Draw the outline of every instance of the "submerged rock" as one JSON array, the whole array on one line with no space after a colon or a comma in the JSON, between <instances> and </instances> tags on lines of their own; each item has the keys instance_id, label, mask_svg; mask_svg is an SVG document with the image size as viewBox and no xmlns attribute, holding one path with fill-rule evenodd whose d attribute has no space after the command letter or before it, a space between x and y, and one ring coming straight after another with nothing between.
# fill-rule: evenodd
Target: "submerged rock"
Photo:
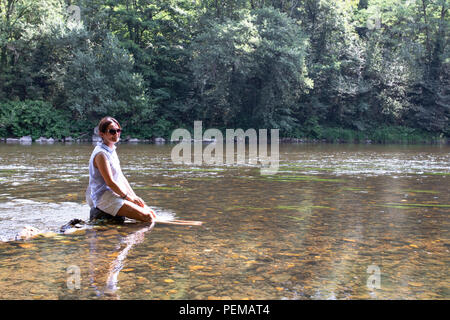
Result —
<instances>
[{"instance_id":1,"label":"submerged rock","mask_svg":"<svg viewBox=\"0 0 450 320\"><path fill-rule=\"evenodd\" d=\"M52 237L58 234L54 232L50 232L46 231L30 226L25 226L21 231L17 233L14 240L18 241L23 240L29 240L34 238L38 236L48 237ZM61 227L60 232L64 234L74 234L83 233L87 227L87 223L80 219L73 219Z\"/></svg>"},{"instance_id":2,"label":"submerged rock","mask_svg":"<svg viewBox=\"0 0 450 320\"><path fill-rule=\"evenodd\" d=\"M58 234L54 232L48 231L50 232L45 232L39 235L45 238L52 238L57 236Z\"/></svg>"},{"instance_id":3,"label":"submerged rock","mask_svg":"<svg viewBox=\"0 0 450 320\"><path fill-rule=\"evenodd\" d=\"M16 234L15 238L16 242L18 240L28 240L33 238L37 236L43 232L43 231L37 228L30 226L25 226L20 232Z\"/></svg>"},{"instance_id":4,"label":"submerged rock","mask_svg":"<svg viewBox=\"0 0 450 320\"><path fill-rule=\"evenodd\" d=\"M92 208L90 212L90 217L89 222L79 219L73 219L59 228L59 233L46 230L42 230L31 226L26 226L19 232L15 236L13 240L20 241L29 240L39 236L47 238L58 236L58 234L69 235L78 235L85 234L87 229L94 228L100 230L105 230L109 229L105 226L102 226L103 223L114 224L123 224L125 220L125 217L118 216L114 217L96 208ZM8 241L11 239L4 239L0 238L0 241Z\"/></svg>"}]
</instances>

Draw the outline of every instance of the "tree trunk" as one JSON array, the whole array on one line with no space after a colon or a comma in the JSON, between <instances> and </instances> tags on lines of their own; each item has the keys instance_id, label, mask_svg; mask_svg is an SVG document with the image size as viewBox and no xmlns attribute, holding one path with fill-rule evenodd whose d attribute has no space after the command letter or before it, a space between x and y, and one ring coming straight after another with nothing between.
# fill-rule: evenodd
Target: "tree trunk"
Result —
<instances>
[{"instance_id":1,"label":"tree trunk","mask_svg":"<svg viewBox=\"0 0 450 320\"><path fill-rule=\"evenodd\" d=\"M432 57L431 64L431 69L430 71L432 80L438 80L441 73L441 55L445 49L445 17L447 10L445 6L445 2L442 3L441 13L439 23L438 31L436 37L435 45Z\"/></svg>"},{"instance_id":2,"label":"tree trunk","mask_svg":"<svg viewBox=\"0 0 450 320\"><path fill-rule=\"evenodd\" d=\"M427 0L422 0L422 10L424 18L425 25L426 41L427 58L426 71L427 77L431 76L430 75L430 67L432 56L429 30L428 19L426 11L427 6L426 1Z\"/></svg>"}]
</instances>

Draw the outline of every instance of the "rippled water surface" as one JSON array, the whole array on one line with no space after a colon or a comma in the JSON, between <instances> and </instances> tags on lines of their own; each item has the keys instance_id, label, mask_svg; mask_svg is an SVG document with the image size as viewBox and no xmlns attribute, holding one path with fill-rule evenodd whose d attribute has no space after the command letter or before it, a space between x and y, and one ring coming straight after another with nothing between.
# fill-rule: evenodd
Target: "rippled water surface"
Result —
<instances>
[{"instance_id":1,"label":"rippled water surface","mask_svg":"<svg viewBox=\"0 0 450 320\"><path fill-rule=\"evenodd\" d=\"M63 224L74 218L87 220L89 209L83 198L88 179L87 161L94 146L87 144L57 145L0 145L0 238L0 299L392 299L450 299L449 265L450 261L449 221L450 205L449 189L450 169L450 146L280 145L280 170L272 176L261 175L259 167L247 165L193 166L172 164L170 157L173 145L119 145L117 151L125 174L138 194L161 215L175 215L178 219L200 220L205 223L200 227L157 225L152 228L145 224L128 221L123 225L93 226L74 235L55 234ZM26 241L10 241L26 224L45 231L42 236ZM79 282L73 281L79 271Z\"/></svg>"}]
</instances>

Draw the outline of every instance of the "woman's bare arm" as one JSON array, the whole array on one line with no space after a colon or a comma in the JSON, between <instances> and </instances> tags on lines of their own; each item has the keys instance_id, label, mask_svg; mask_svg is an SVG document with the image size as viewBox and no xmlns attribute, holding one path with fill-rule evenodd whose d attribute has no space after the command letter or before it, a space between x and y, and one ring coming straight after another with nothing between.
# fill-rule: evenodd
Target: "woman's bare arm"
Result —
<instances>
[{"instance_id":1,"label":"woman's bare arm","mask_svg":"<svg viewBox=\"0 0 450 320\"><path fill-rule=\"evenodd\" d=\"M124 185L129 193L130 194L136 196L137 196L131 187L128 181L125 176L121 172L120 176L124 184Z\"/></svg>"},{"instance_id":2,"label":"woman's bare arm","mask_svg":"<svg viewBox=\"0 0 450 320\"><path fill-rule=\"evenodd\" d=\"M112 173L110 165L106 157L103 153L100 153L95 156L94 160L94 164L98 169L108 187L110 187L112 191L116 193L121 197L132 202L140 206L140 207L144 207L145 204L142 199L136 196L134 192L129 185L125 178L124 183L121 185L115 182L112 177ZM125 198L123 197L126 195L128 196Z\"/></svg>"}]
</instances>

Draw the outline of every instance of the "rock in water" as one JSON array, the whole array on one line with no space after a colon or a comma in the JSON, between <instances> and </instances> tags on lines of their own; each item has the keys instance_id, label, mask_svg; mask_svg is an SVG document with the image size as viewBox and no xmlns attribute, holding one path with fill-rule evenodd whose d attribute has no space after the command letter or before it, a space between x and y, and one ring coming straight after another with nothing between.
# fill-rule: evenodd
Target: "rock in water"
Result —
<instances>
[{"instance_id":1,"label":"rock in water","mask_svg":"<svg viewBox=\"0 0 450 320\"><path fill-rule=\"evenodd\" d=\"M42 233L42 231L34 227L30 226L26 226L17 234L16 234L15 238L16 242L18 240L27 240L33 238Z\"/></svg>"},{"instance_id":2,"label":"rock in water","mask_svg":"<svg viewBox=\"0 0 450 320\"><path fill-rule=\"evenodd\" d=\"M60 232L65 234L72 233L84 227L85 227L86 223L83 220L79 219L73 219L67 223L60 228Z\"/></svg>"},{"instance_id":3,"label":"rock in water","mask_svg":"<svg viewBox=\"0 0 450 320\"><path fill-rule=\"evenodd\" d=\"M163 144L165 143L165 139L161 137L158 137L154 138L154 143L159 144Z\"/></svg>"},{"instance_id":4,"label":"rock in water","mask_svg":"<svg viewBox=\"0 0 450 320\"><path fill-rule=\"evenodd\" d=\"M47 139L45 137L41 137L37 139L34 141L38 143L43 143L47 142Z\"/></svg>"},{"instance_id":5,"label":"rock in water","mask_svg":"<svg viewBox=\"0 0 450 320\"><path fill-rule=\"evenodd\" d=\"M32 143L32 139L31 136L24 136L20 138L19 142L21 143L30 144Z\"/></svg>"},{"instance_id":6,"label":"rock in water","mask_svg":"<svg viewBox=\"0 0 450 320\"><path fill-rule=\"evenodd\" d=\"M66 223L60 228L59 232L63 234L73 234L75 235L84 234L90 225L84 221L80 219L73 219ZM56 233L42 230L31 226L25 226L21 231L16 234L14 239L15 241L24 240L29 240L38 236L49 237L56 235ZM122 224L126 217L114 217L101 211L97 209L95 210L91 210L91 219L105 219L109 222L114 223L118 223Z\"/></svg>"}]
</instances>

